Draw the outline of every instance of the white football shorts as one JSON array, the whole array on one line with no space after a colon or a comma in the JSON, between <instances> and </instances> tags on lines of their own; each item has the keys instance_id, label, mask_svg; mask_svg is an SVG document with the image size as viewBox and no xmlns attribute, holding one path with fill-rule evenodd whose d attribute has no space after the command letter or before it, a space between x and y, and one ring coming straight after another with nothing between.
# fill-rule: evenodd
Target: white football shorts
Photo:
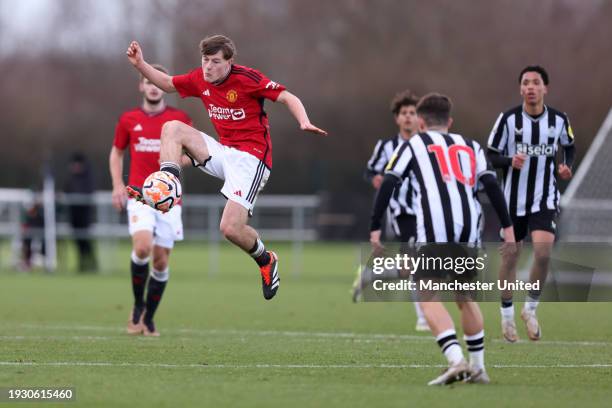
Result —
<instances>
[{"instance_id":1,"label":"white football shorts","mask_svg":"<svg viewBox=\"0 0 612 408\"><path fill-rule=\"evenodd\" d=\"M227 199L235 202L241 205L248 210L250 216L252 214L255 202L258 195L265 185L270 175L270 169L260 160L256 157L248 153L223 145L213 138L202 132L200 132L207 146L210 156L206 162L197 166L203 171L224 181L221 192Z\"/></svg>"},{"instance_id":2,"label":"white football shorts","mask_svg":"<svg viewBox=\"0 0 612 408\"><path fill-rule=\"evenodd\" d=\"M163 213L133 199L129 199L127 205L128 223L130 235L142 230L151 231L154 236L154 245L171 249L174 245L174 241L183 241L183 227L181 215L182 211L181 205L176 205L168 213Z\"/></svg>"}]
</instances>

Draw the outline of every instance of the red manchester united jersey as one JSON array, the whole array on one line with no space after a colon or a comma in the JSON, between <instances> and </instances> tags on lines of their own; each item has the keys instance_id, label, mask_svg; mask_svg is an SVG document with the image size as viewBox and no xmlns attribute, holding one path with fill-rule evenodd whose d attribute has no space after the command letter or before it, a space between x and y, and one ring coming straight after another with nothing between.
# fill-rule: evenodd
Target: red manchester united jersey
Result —
<instances>
[{"instance_id":1,"label":"red manchester united jersey","mask_svg":"<svg viewBox=\"0 0 612 408\"><path fill-rule=\"evenodd\" d=\"M128 184L142 186L147 176L159 169L160 136L163 124L172 120L178 120L192 126L191 118L184 112L172 107L167 107L163 111L153 114L147 113L140 107L125 112L121 116L116 127L113 145L119 149L123 150L130 146L130 167Z\"/></svg>"},{"instance_id":2,"label":"red manchester united jersey","mask_svg":"<svg viewBox=\"0 0 612 408\"><path fill-rule=\"evenodd\" d=\"M205 81L202 68L197 68L186 74L173 77L173 83L181 97L200 97L219 136L219 143L249 153L261 160L271 169L272 163L272 146L269 131L268 119L263 107L265 99L276 100L285 87L269 79L257 70L238 65L232 65L230 73L224 81L218 84L212 84Z\"/></svg>"}]
</instances>

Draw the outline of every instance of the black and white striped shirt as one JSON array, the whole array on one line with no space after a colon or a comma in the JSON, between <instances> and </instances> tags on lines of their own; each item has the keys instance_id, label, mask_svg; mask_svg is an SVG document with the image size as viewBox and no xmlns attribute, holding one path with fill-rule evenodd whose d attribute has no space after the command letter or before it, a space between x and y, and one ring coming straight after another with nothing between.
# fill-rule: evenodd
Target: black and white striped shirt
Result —
<instances>
[{"instance_id":1,"label":"black and white striped shirt","mask_svg":"<svg viewBox=\"0 0 612 408\"><path fill-rule=\"evenodd\" d=\"M386 174L392 174L403 179L408 179L414 191L414 208L417 218L417 243L433 243L452 242L474 244L480 244L482 212L480 203L477 198L478 180L482 175L493 172L489 167L484 151L479 144L458 134L445 134L435 131L428 131L414 136L407 142L396 149L386 169Z\"/></svg>"},{"instance_id":2,"label":"black and white striped shirt","mask_svg":"<svg viewBox=\"0 0 612 408\"><path fill-rule=\"evenodd\" d=\"M382 175L393 153L397 146L403 143L404 139L399 134L395 137L378 141L374 149L372 156L367 164L367 174L369 179L375 175ZM411 215L415 215L412 205L412 192L407 179L400 187L395 189L392 197L389 203L389 209L391 214L395 217L405 214Z\"/></svg>"},{"instance_id":3,"label":"black and white striped shirt","mask_svg":"<svg viewBox=\"0 0 612 408\"><path fill-rule=\"evenodd\" d=\"M573 144L574 137L567 115L547 106L542 114L535 119L524 111L523 106L518 106L504 113L500 114L489 137L488 148L505 156L513 157L516 153L525 153L528 157L520 170L509 167L504 169L502 186L511 217L523 216L543 210L558 210L560 194L557 187L556 172L556 159L558 144L569 146Z\"/></svg>"}]
</instances>

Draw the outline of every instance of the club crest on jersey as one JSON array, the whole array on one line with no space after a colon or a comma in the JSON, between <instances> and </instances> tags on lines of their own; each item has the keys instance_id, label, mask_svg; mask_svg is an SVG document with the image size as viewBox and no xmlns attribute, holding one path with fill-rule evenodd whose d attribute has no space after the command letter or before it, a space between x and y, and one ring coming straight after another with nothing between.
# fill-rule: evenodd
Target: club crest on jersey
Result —
<instances>
[{"instance_id":1,"label":"club crest on jersey","mask_svg":"<svg viewBox=\"0 0 612 408\"><path fill-rule=\"evenodd\" d=\"M226 99L231 103L235 103L236 102L238 98L238 92L232 89L233 90L229 90L226 95Z\"/></svg>"},{"instance_id":2,"label":"club crest on jersey","mask_svg":"<svg viewBox=\"0 0 612 408\"><path fill-rule=\"evenodd\" d=\"M516 146L517 153L521 153L530 156L554 156L554 145L543 144L537 145L533 145L525 143L518 143Z\"/></svg>"}]
</instances>

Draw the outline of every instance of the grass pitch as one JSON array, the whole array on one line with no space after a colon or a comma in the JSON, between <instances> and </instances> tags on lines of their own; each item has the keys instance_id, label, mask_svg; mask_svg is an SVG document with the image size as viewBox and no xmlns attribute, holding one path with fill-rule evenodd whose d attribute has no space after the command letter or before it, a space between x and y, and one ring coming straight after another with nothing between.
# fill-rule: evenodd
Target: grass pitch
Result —
<instances>
[{"instance_id":1,"label":"grass pitch","mask_svg":"<svg viewBox=\"0 0 612 408\"><path fill-rule=\"evenodd\" d=\"M498 303L482 304L486 322L486 361L493 384L487 386L463 385L433 389L425 384L440 373L445 361L431 335L414 333L415 318L411 303L351 303L349 290L358 256L357 245L306 245L300 274L291 273L292 249L286 245L271 245L280 257L281 288L276 298L268 302L263 299L256 264L237 249L221 245L220 274L208 274L206 244L184 243L177 245L171 260L171 277L155 321L163 336L157 339L129 336L123 333L132 302L128 268L130 247L119 243L111 254L115 267L94 275L78 275L71 270L71 260L52 277L39 271L30 273L0 272L0 387L51 386L75 386L77 399L66 406L101 407L131 406L181 407L194 406L221 407L266 406L316 407L439 406L608 406L612 393L612 306L608 303L543 303L538 311L543 328L542 342L507 345L500 340ZM526 337L519 319L519 333Z\"/></svg>"}]
</instances>

